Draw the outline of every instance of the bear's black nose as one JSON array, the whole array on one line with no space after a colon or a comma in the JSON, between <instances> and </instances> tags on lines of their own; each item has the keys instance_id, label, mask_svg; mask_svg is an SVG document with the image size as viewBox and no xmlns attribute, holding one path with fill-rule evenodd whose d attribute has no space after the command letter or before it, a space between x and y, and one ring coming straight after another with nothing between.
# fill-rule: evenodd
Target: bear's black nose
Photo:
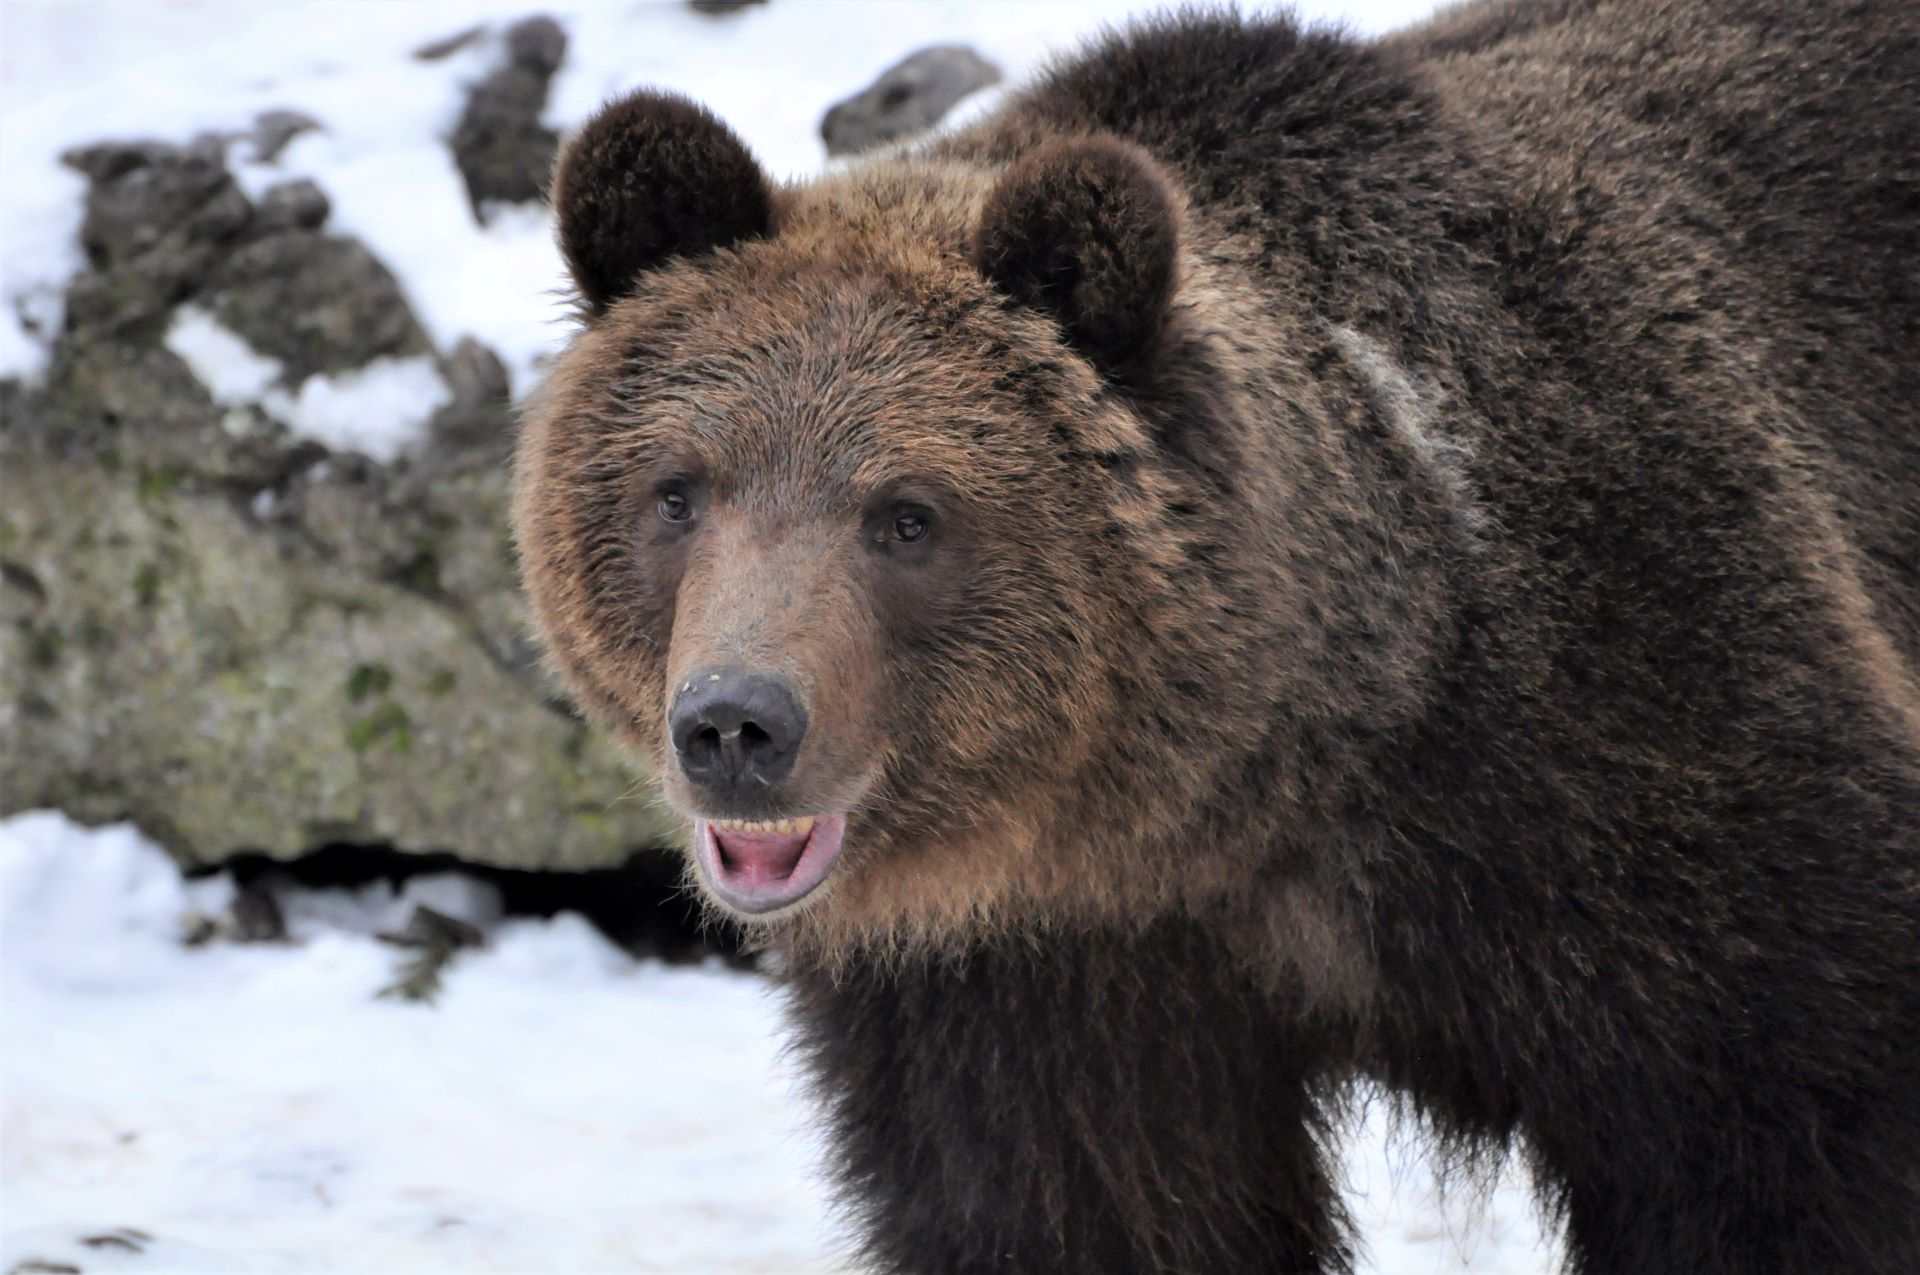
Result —
<instances>
[{"instance_id":1,"label":"bear's black nose","mask_svg":"<svg viewBox=\"0 0 1920 1275\"><path fill-rule=\"evenodd\" d=\"M682 771L689 780L721 798L755 799L786 776L792 767L807 728L807 716L790 684L778 675L734 669L704 669L681 679L669 716L669 731Z\"/></svg>"}]
</instances>

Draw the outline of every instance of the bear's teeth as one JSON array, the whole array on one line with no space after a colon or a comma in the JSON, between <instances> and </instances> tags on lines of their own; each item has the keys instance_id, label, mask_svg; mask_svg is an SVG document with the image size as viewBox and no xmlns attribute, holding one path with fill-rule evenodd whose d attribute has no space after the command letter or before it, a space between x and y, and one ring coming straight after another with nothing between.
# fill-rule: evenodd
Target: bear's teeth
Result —
<instances>
[{"instance_id":1,"label":"bear's teeth","mask_svg":"<svg viewBox=\"0 0 1920 1275\"><path fill-rule=\"evenodd\" d=\"M717 819L710 821L716 829L728 832L741 833L774 834L788 836L811 834L815 821L813 816L772 820L745 820Z\"/></svg>"}]
</instances>

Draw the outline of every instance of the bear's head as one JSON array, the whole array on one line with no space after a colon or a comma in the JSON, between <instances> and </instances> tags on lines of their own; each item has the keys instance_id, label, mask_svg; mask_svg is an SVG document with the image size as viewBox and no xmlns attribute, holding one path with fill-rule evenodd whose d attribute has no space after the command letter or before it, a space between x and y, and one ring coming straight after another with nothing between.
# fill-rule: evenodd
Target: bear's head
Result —
<instances>
[{"instance_id":1,"label":"bear's head","mask_svg":"<svg viewBox=\"0 0 1920 1275\"><path fill-rule=\"evenodd\" d=\"M580 295L584 324L527 413L517 459L516 523L526 583L546 645L583 706L650 758L670 804L693 823L692 858L705 896L735 916L776 926L795 944L914 941L1083 916L1143 916L1233 885L1235 850L1272 831L1248 810L1300 797L1361 726L1397 715L1408 696L1407 615L1430 604L1409 584L1384 614L1361 615L1348 575L1378 579L1387 539L1342 548L1343 531L1366 541L1380 513L1339 492L1343 396L1322 391L1314 366L1330 346L1309 320L1282 329L1232 288L1209 281L1209 255L1185 242L1181 189L1144 151L1107 135L1005 138L988 149L893 157L801 187L775 187L731 131L687 100L645 93L608 105L563 151L553 186L561 245ZM1371 630L1362 659L1340 649L1353 626Z\"/></svg>"}]
</instances>

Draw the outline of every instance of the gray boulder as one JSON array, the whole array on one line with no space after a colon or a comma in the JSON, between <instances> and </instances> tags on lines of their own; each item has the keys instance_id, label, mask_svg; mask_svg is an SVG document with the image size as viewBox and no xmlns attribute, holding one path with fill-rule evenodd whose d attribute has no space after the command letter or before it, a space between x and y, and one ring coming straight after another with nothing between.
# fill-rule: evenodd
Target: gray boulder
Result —
<instances>
[{"instance_id":1,"label":"gray boulder","mask_svg":"<svg viewBox=\"0 0 1920 1275\"><path fill-rule=\"evenodd\" d=\"M488 28L483 24L476 24L444 37L438 38L416 48L411 55L418 60L428 62L440 61L483 40L486 36Z\"/></svg>"},{"instance_id":2,"label":"gray boulder","mask_svg":"<svg viewBox=\"0 0 1920 1275\"><path fill-rule=\"evenodd\" d=\"M256 207L231 181L215 143L91 147L68 158L92 180L84 233L91 266L70 287L67 318L43 386L0 380L0 813L51 805L90 821L132 819L190 863L212 863L246 850L290 857L332 842L379 844L516 867L604 867L673 836L632 761L557 702L528 640L506 517L511 422L504 367L475 340L437 351L389 271L358 241L324 232L325 194L300 182L270 190ZM348 372L384 355L430 358L449 393L410 451L387 465L297 436L261 403L217 402L164 339L180 304L199 307L282 366L281 390L312 374Z\"/></svg>"},{"instance_id":3,"label":"gray boulder","mask_svg":"<svg viewBox=\"0 0 1920 1275\"><path fill-rule=\"evenodd\" d=\"M430 353L432 344L415 318L396 279L360 241L296 227L257 237L222 254L203 282L198 302L258 351L281 361L294 381L315 373L347 371L379 358Z\"/></svg>"},{"instance_id":4,"label":"gray boulder","mask_svg":"<svg viewBox=\"0 0 1920 1275\"><path fill-rule=\"evenodd\" d=\"M475 219L484 223L488 203L530 203L544 199L558 144L558 134L541 123L552 78L565 59L566 33L551 18L533 17L513 25L504 35L505 56L500 66L473 87L461 117L448 143L464 180Z\"/></svg>"},{"instance_id":5,"label":"gray boulder","mask_svg":"<svg viewBox=\"0 0 1920 1275\"><path fill-rule=\"evenodd\" d=\"M252 223L253 208L227 171L221 139L208 137L184 147L158 142L109 143L68 152L63 161L87 175L90 182L81 240L91 266L69 289L67 324L92 339L120 337L159 321L179 302L196 290L227 247L238 241Z\"/></svg>"},{"instance_id":6,"label":"gray boulder","mask_svg":"<svg viewBox=\"0 0 1920 1275\"><path fill-rule=\"evenodd\" d=\"M321 128L319 121L302 112L280 109L263 112L256 117L253 128L242 136L251 144L252 158L255 162L268 163L277 161L285 147L298 135Z\"/></svg>"},{"instance_id":7,"label":"gray boulder","mask_svg":"<svg viewBox=\"0 0 1920 1275\"><path fill-rule=\"evenodd\" d=\"M295 230L317 230L325 223L331 211L330 200L314 182L304 179L278 184L263 193L256 210L255 227L262 233L274 233Z\"/></svg>"},{"instance_id":8,"label":"gray boulder","mask_svg":"<svg viewBox=\"0 0 1920 1275\"><path fill-rule=\"evenodd\" d=\"M885 70L870 87L830 107L819 128L830 155L839 156L858 152L932 128L957 103L970 94L1001 81L1000 69L965 45L939 45L920 50Z\"/></svg>"}]
</instances>

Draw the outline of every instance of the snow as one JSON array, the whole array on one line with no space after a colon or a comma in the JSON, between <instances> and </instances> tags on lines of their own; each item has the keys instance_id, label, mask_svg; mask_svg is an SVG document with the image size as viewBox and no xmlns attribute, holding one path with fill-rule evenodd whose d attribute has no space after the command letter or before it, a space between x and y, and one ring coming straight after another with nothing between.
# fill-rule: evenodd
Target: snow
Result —
<instances>
[{"instance_id":1,"label":"snow","mask_svg":"<svg viewBox=\"0 0 1920 1275\"><path fill-rule=\"evenodd\" d=\"M324 892L288 907L294 944L181 946L182 917L219 910L232 895L223 878L184 884L162 852L125 827L88 832L46 812L0 823L0 1118L7 1132L0 1154L0 1271L30 1256L104 1270L113 1254L80 1246L80 1238L129 1227L161 1242L127 1264L145 1270L785 1272L829 1269L835 1241L809 1172L808 1145L779 1055L773 1008L759 980L717 968L675 968L628 959L577 916L496 925L485 951L453 965L435 1008L375 998L393 976L396 950L371 938L411 908L384 890ZM465 910L456 888L430 878L419 896Z\"/></svg>"},{"instance_id":2,"label":"snow","mask_svg":"<svg viewBox=\"0 0 1920 1275\"><path fill-rule=\"evenodd\" d=\"M847 1246L823 1194L809 1109L781 1052L776 1003L758 977L713 966L679 968L628 958L577 916L498 920L499 899L466 877L441 873L391 887L283 893L292 943L182 945L183 919L220 912L234 896L224 876L185 882L162 851L125 826L88 830L46 811L0 822L0 1127L0 1271L30 1257L100 1270L203 1272L661 1271L689 1275L844 1271ZM1544 1275L1552 1266L1522 1178L1510 1173L1485 1198L1442 1195L1414 1149L1394 1146L1377 1102L1345 1154L1349 1199L1363 1227L1372 1275ZM489 946L456 960L432 1008L375 997L393 979L397 952L372 936L398 929L418 901L484 925ZM119 1227L139 1233L140 1255L81 1243Z\"/></svg>"},{"instance_id":3,"label":"snow","mask_svg":"<svg viewBox=\"0 0 1920 1275\"><path fill-rule=\"evenodd\" d=\"M1358 1130L1344 1148L1345 1197L1367 1251L1359 1275L1544 1275L1557 1269L1562 1250L1556 1233L1542 1224L1530 1180L1522 1166L1510 1159L1496 1180L1483 1188L1442 1180L1414 1137L1394 1125L1389 1104L1380 1094L1367 1095Z\"/></svg>"},{"instance_id":4,"label":"snow","mask_svg":"<svg viewBox=\"0 0 1920 1275\"><path fill-rule=\"evenodd\" d=\"M303 381L293 395L270 393L263 404L270 413L285 420L298 435L314 439L335 450L355 451L381 462L391 461L417 439L419 427L453 397L430 357L422 355L405 358L379 358L359 369L336 375L314 374Z\"/></svg>"},{"instance_id":5,"label":"snow","mask_svg":"<svg viewBox=\"0 0 1920 1275\"><path fill-rule=\"evenodd\" d=\"M183 305L176 311L164 339L165 346L184 361L217 403L235 408L260 401L283 375L280 361L255 351L242 337L219 323L213 315L197 306Z\"/></svg>"},{"instance_id":6,"label":"snow","mask_svg":"<svg viewBox=\"0 0 1920 1275\"><path fill-rule=\"evenodd\" d=\"M260 353L203 309L186 304L176 311L163 343L186 363L218 404L234 408L255 402L298 436L315 440L331 450L357 452L384 463L395 459L418 439L420 427L453 396L430 357L380 358L344 374L310 374L291 393L280 385L283 369L279 361Z\"/></svg>"}]
</instances>

